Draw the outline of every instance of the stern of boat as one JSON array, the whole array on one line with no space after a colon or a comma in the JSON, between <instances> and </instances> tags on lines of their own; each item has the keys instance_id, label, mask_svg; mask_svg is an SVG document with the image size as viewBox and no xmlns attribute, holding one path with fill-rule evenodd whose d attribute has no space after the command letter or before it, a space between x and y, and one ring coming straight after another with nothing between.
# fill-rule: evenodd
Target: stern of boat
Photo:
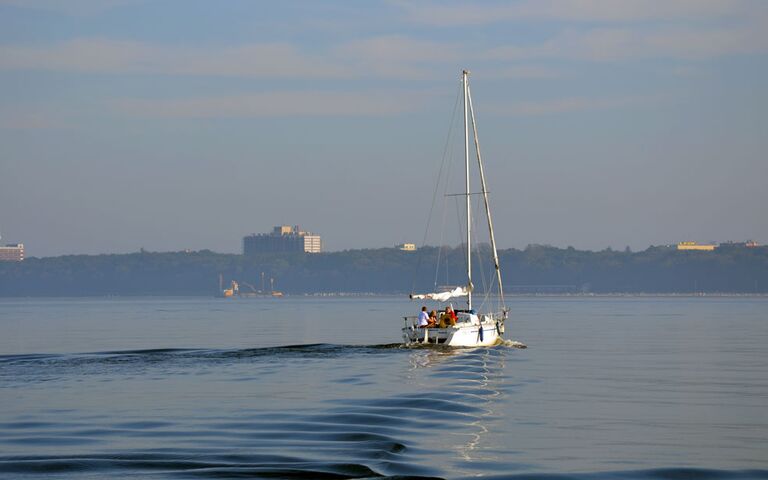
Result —
<instances>
[{"instance_id":1,"label":"stern of boat","mask_svg":"<svg viewBox=\"0 0 768 480\"><path fill-rule=\"evenodd\" d=\"M403 340L406 345L441 345L461 347L494 346L503 338L504 330L504 320L506 316L502 313L496 314L477 314L460 312L456 325L445 328L418 328L417 323L417 316L404 316Z\"/></svg>"}]
</instances>

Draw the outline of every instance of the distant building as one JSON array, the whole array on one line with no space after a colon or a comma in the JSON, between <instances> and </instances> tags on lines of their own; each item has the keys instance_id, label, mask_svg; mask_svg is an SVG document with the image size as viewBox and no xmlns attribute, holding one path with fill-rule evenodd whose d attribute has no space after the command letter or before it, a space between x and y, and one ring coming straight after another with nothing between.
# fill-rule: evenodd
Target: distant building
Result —
<instances>
[{"instance_id":1,"label":"distant building","mask_svg":"<svg viewBox=\"0 0 768 480\"><path fill-rule=\"evenodd\" d=\"M760 246L756 241L749 240L745 242L735 242L731 241L720 243L718 248L725 248L723 249L732 248L754 248Z\"/></svg>"},{"instance_id":2,"label":"distant building","mask_svg":"<svg viewBox=\"0 0 768 480\"><path fill-rule=\"evenodd\" d=\"M412 243L402 243L395 246L400 250L405 251L416 251L416 245Z\"/></svg>"},{"instance_id":3,"label":"distant building","mask_svg":"<svg viewBox=\"0 0 768 480\"><path fill-rule=\"evenodd\" d=\"M20 243L18 244L8 244L5 246L0 246L0 261L15 261L19 262L24 260L24 245Z\"/></svg>"},{"instance_id":4,"label":"distant building","mask_svg":"<svg viewBox=\"0 0 768 480\"><path fill-rule=\"evenodd\" d=\"M689 242L681 242L677 244L677 250L710 251L714 251L718 246L711 244L699 244L695 242Z\"/></svg>"},{"instance_id":5,"label":"distant building","mask_svg":"<svg viewBox=\"0 0 768 480\"><path fill-rule=\"evenodd\" d=\"M322 251L322 242L320 236L306 231L302 231L297 225L295 227L284 225L274 227L272 233L258 234L252 234L243 238L243 254L247 256L263 253L292 252L319 253Z\"/></svg>"}]
</instances>

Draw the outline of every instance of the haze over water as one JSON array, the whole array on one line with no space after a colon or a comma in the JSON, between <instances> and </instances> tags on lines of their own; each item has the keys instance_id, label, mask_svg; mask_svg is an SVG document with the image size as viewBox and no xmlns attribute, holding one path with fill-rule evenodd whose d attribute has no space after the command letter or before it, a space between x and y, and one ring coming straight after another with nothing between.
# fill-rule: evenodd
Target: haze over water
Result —
<instances>
[{"instance_id":1,"label":"haze over water","mask_svg":"<svg viewBox=\"0 0 768 480\"><path fill-rule=\"evenodd\" d=\"M580 478L768 478L768 299L756 298L515 298L507 337L528 343L529 349L497 348L460 350L401 348L399 315L413 313L418 306L398 298L290 298L233 300L186 298L0 300L0 476L7 478L92 478L115 477L164 478L248 476L278 478L347 478L400 475L452 478L557 474Z\"/></svg>"}]
</instances>

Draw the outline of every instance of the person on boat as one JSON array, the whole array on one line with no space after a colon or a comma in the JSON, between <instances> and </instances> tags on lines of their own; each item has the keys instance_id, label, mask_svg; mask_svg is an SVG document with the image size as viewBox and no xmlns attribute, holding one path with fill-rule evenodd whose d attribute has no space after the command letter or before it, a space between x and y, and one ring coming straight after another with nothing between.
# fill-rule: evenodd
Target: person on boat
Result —
<instances>
[{"instance_id":1,"label":"person on boat","mask_svg":"<svg viewBox=\"0 0 768 480\"><path fill-rule=\"evenodd\" d=\"M429 315L428 322L428 327L436 327L438 319L437 318L437 312L436 310L432 310Z\"/></svg>"},{"instance_id":2,"label":"person on boat","mask_svg":"<svg viewBox=\"0 0 768 480\"><path fill-rule=\"evenodd\" d=\"M423 306L420 313L419 312L418 321L418 327L421 328L425 328L428 326L429 322L429 316L427 312L427 307Z\"/></svg>"},{"instance_id":3,"label":"person on boat","mask_svg":"<svg viewBox=\"0 0 768 480\"><path fill-rule=\"evenodd\" d=\"M447 306L444 313L441 315L440 319L439 328L447 328L448 326L452 326L456 325L457 317L451 306Z\"/></svg>"}]
</instances>

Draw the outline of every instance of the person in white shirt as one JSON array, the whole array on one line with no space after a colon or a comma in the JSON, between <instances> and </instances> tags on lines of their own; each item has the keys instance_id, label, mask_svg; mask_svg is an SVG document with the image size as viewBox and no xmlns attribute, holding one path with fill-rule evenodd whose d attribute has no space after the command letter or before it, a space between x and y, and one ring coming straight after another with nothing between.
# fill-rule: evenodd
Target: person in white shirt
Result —
<instances>
[{"instance_id":1,"label":"person in white shirt","mask_svg":"<svg viewBox=\"0 0 768 480\"><path fill-rule=\"evenodd\" d=\"M425 328L428 326L429 322L429 315L427 312L427 307L423 305L421 312L419 313L418 320L418 327L421 328Z\"/></svg>"}]
</instances>

